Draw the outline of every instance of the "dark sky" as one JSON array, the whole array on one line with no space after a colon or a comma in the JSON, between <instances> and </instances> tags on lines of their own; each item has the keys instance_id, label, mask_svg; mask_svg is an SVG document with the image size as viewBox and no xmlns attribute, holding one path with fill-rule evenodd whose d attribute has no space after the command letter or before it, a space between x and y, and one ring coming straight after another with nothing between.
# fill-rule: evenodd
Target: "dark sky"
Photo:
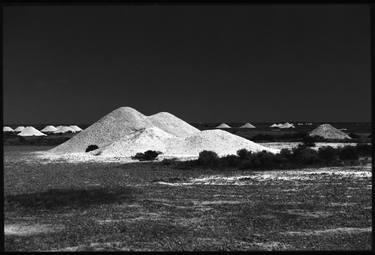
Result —
<instances>
[{"instance_id":1,"label":"dark sky","mask_svg":"<svg viewBox=\"0 0 375 255\"><path fill-rule=\"evenodd\" d=\"M4 123L92 123L119 106L130 106L147 115L162 111L167 111L189 122L229 122L292 121L296 120L317 121L370 121L370 26L368 6L341 5L261 6L149 6L10 6L4 8Z\"/></svg>"}]
</instances>

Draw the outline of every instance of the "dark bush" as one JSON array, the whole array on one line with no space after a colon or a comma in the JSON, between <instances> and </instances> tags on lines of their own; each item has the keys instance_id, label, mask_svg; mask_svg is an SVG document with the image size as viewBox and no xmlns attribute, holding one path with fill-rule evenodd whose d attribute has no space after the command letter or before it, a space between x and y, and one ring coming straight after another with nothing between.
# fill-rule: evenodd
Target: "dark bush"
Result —
<instances>
[{"instance_id":1,"label":"dark bush","mask_svg":"<svg viewBox=\"0 0 375 255\"><path fill-rule=\"evenodd\" d=\"M99 148L97 145L90 145L86 148L85 152L89 152L95 150Z\"/></svg>"},{"instance_id":2,"label":"dark bush","mask_svg":"<svg viewBox=\"0 0 375 255\"><path fill-rule=\"evenodd\" d=\"M314 147L315 145L315 143L317 139L314 137L307 135L303 137L302 140L303 145L307 146L308 147Z\"/></svg>"},{"instance_id":3,"label":"dark bush","mask_svg":"<svg viewBox=\"0 0 375 255\"><path fill-rule=\"evenodd\" d=\"M140 161L146 161L155 160L158 156L159 155L163 153L160 153L162 152L149 150L143 153L138 153L130 158L135 159L136 159Z\"/></svg>"},{"instance_id":4,"label":"dark bush","mask_svg":"<svg viewBox=\"0 0 375 255\"><path fill-rule=\"evenodd\" d=\"M216 166L218 163L218 157L217 153L216 153L212 151L203 151L199 153L199 156L197 161L199 165L206 166Z\"/></svg>"},{"instance_id":5,"label":"dark bush","mask_svg":"<svg viewBox=\"0 0 375 255\"><path fill-rule=\"evenodd\" d=\"M175 158L171 158L169 159L164 159L161 161L162 165L171 165L176 163L177 161L177 159Z\"/></svg>"},{"instance_id":6,"label":"dark bush","mask_svg":"<svg viewBox=\"0 0 375 255\"><path fill-rule=\"evenodd\" d=\"M237 151L237 156L242 160L246 160L251 158L252 154L252 152L245 149L241 149Z\"/></svg>"},{"instance_id":7,"label":"dark bush","mask_svg":"<svg viewBox=\"0 0 375 255\"><path fill-rule=\"evenodd\" d=\"M238 166L241 160L238 156L234 155L226 155L228 156L221 157L219 161L221 166L234 167Z\"/></svg>"},{"instance_id":8,"label":"dark bush","mask_svg":"<svg viewBox=\"0 0 375 255\"><path fill-rule=\"evenodd\" d=\"M281 149L280 152L280 154L279 154L281 157L286 159L287 160L291 160L293 158L293 154L291 150L287 149L283 148L285 149Z\"/></svg>"},{"instance_id":9,"label":"dark bush","mask_svg":"<svg viewBox=\"0 0 375 255\"><path fill-rule=\"evenodd\" d=\"M356 148L357 147L351 146L345 146L341 148L340 148L338 152L340 160L358 160L359 156L359 154Z\"/></svg>"},{"instance_id":10,"label":"dark bush","mask_svg":"<svg viewBox=\"0 0 375 255\"><path fill-rule=\"evenodd\" d=\"M356 148L358 152L359 156L368 156L366 157L372 156L372 144L357 144Z\"/></svg>"},{"instance_id":11,"label":"dark bush","mask_svg":"<svg viewBox=\"0 0 375 255\"><path fill-rule=\"evenodd\" d=\"M319 158L326 162L331 162L336 160L338 155L337 150L332 147L328 146L324 146L324 147L319 148L318 153Z\"/></svg>"},{"instance_id":12,"label":"dark bush","mask_svg":"<svg viewBox=\"0 0 375 255\"><path fill-rule=\"evenodd\" d=\"M278 162L279 158L275 155L269 152L263 151L261 152L254 153L248 158L246 158L242 160L239 164L239 168L242 169L265 169L269 168L278 167L280 163L281 162Z\"/></svg>"},{"instance_id":13,"label":"dark bush","mask_svg":"<svg viewBox=\"0 0 375 255\"><path fill-rule=\"evenodd\" d=\"M299 145L298 147L294 148L293 149L293 158L295 162L295 163L300 164L308 164L306 165L318 163L320 162L318 155L318 153L314 150L310 148L303 145Z\"/></svg>"}]
</instances>

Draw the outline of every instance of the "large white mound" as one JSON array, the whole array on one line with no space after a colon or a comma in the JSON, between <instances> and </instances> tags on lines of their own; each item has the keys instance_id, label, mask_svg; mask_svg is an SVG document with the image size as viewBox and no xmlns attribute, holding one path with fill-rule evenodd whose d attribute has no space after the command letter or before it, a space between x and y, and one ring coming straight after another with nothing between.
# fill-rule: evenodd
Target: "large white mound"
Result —
<instances>
[{"instance_id":1,"label":"large white mound","mask_svg":"<svg viewBox=\"0 0 375 255\"><path fill-rule=\"evenodd\" d=\"M76 125L72 125L68 127L73 128L71 129L75 130L75 132L79 132L83 130L78 126Z\"/></svg>"},{"instance_id":2,"label":"large white mound","mask_svg":"<svg viewBox=\"0 0 375 255\"><path fill-rule=\"evenodd\" d=\"M90 145L97 145L99 149L89 153L103 158L120 157L130 157L139 152L144 152L148 150L162 151L162 157L197 157L202 150L210 150L215 152L220 156L234 154L240 149L246 149L254 152L263 150L276 153L280 150L268 148L222 130L212 130L200 131L182 120L169 113L163 112L149 116L144 115L132 108L128 107L121 107L108 114L95 123L66 142L52 149L48 152L55 154L74 154L79 153L87 155L84 150Z\"/></svg>"},{"instance_id":3,"label":"large white mound","mask_svg":"<svg viewBox=\"0 0 375 255\"><path fill-rule=\"evenodd\" d=\"M232 128L230 126L225 123L222 123L215 128Z\"/></svg>"},{"instance_id":4,"label":"large white mound","mask_svg":"<svg viewBox=\"0 0 375 255\"><path fill-rule=\"evenodd\" d=\"M111 144L93 153L98 154L103 157L130 157L139 152L144 152L148 150L153 150L162 152L162 157L170 157L185 158L198 157L199 153L204 150L214 151L220 156L234 154L241 149L246 149L253 152L266 151L273 153L278 153L279 149L273 149L265 147L243 138L222 130L208 130L202 131L190 136L183 138L171 135L158 128L155 127L151 128L147 128L143 130L134 132Z\"/></svg>"},{"instance_id":5,"label":"large white mound","mask_svg":"<svg viewBox=\"0 0 375 255\"><path fill-rule=\"evenodd\" d=\"M106 157L130 157L134 155L139 152L144 152L150 150L159 151L165 153L170 145L174 142L183 139L168 133L156 127L152 127L139 130L126 135L120 139L103 148L98 150L99 154Z\"/></svg>"},{"instance_id":6,"label":"large white mound","mask_svg":"<svg viewBox=\"0 0 375 255\"><path fill-rule=\"evenodd\" d=\"M309 136L319 136L323 137L327 139L351 139L351 137L342 131L337 129L331 125L329 124L322 124L310 132Z\"/></svg>"},{"instance_id":7,"label":"large white mound","mask_svg":"<svg viewBox=\"0 0 375 255\"><path fill-rule=\"evenodd\" d=\"M31 126L29 126L25 128L17 135L20 136L45 136L47 135L43 133Z\"/></svg>"},{"instance_id":8,"label":"large white mound","mask_svg":"<svg viewBox=\"0 0 375 255\"><path fill-rule=\"evenodd\" d=\"M58 128L56 128L58 129L53 132L55 134L61 134L69 132L75 133L76 131L68 126L62 126Z\"/></svg>"},{"instance_id":9,"label":"large white mound","mask_svg":"<svg viewBox=\"0 0 375 255\"><path fill-rule=\"evenodd\" d=\"M13 131L20 132L24 129L26 128L23 126L19 126Z\"/></svg>"},{"instance_id":10,"label":"large white mound","mask_svg":"<svg viewBox=\"0 0 375 255\"><path fill-rule=\"evenodd\" d=\"M157 127L165 132L182 137L199 132L200 131L187 123L171 114L167 113L159 113L148 117L130 107L120 107L105 116L98 121L75 136L66 142L49 151L53 153L71 153L84 152L89 145L96 145L101 148L121 139L122 138L136 131L142 130L146 128Z\"/></svg>"},{"instance_id":11,"label":"large white mound","mask_svg":"<svg viewBox=\"0 0 375 255\"><path fill-rule=\"evenodd\" d=\"M244 125L240 126L240 128L255 128L255 126L249 123L245 123Z\"/></svg>"},{"instance_id":12,"label":"large white mound","mask_svg":"<svg viewBox=\"0 0 375 255\"><path fill-rule=\"evenodd\" d=\"M152 123L145 116L134 109L129 107L121 107L106 115L96 122L64 143L49 151L53 153L69 153L84 152L89 145L96 145L100 148L120 139L126 135L138 130L143 129L146 127L151 127Z\"/></svg>"},{"instance_id":13,"label":"large white mound","mask_svg":"<svg viewBox=\"0 0 375 255\"><path fill-rule=\"evenodd\" d=\"M3 128L3 132L14 132L14 131L11 127L7 126L4 126Z\"/></svg>"},{"instance_id":14,"label":"large white mound","mask_svg":"<svg viewBox=\"0 0 375 255\"><path fill-rule=\"evenodd\" d=\"M201 131L186 122L167 112L159 112L159 113L149 116L148 119L152 122L153 126L158 127L158 128L163 130L168 133L169 133L178 137L185 137L199 132Z\"/></svg>"},{"instance_id":15,"label":"large white mound","mask_svg":"<svg viewBox=\"0 0 375 255\"><path fill-rule=\"evenodd\" d=\"M52 125L48 125L41 130L43 132L53 132L59 129L57 129L57 128Z\"/></svg>"}]
</instances>

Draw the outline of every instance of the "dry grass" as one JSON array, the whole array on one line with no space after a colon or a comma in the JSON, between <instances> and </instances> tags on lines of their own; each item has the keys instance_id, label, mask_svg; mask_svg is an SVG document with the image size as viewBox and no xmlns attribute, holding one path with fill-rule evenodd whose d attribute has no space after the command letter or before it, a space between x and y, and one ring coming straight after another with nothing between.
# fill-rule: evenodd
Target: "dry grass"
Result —
<instances>
[{"instance_id":1,"label":"dry grass","mask_svg":"<svg viewBox=\"0 0 375 255\"><path fill-rule=\"evenodd\" d=\"M232 251L241 250L371 250L371 178L363 176L317 174L316 178L286 179L256 181L249 179L247 185L205 185L171 186L158 184L157 181L163 180L177 183L200 177L219 174L212 170L191 170L172 169L168 166L150 163L132 164L68 164L64 163L50 164L41 164L29 158L26 147L22 152L15 150L5 152L4 186L5 198L5 227L13 230L13 234L5 234L5 249L9 251L41 251L54 250L77 251L101 250L112 251L190 251L203 250L207 251L220 250ZM226 171L224 175L253 175L252 171ZM353 170L362 168L343 167ZM20 158L29 160L19 162ZM22 230L28 234L20 234Z\"/></svg>"}]
</instances>

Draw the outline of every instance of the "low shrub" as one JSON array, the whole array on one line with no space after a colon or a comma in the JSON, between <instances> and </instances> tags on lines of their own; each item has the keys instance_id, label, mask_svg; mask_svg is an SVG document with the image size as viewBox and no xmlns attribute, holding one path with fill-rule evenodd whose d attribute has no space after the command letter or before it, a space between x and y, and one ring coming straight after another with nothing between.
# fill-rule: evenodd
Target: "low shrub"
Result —
<instances>
[{"instance_id":1,"label":"low shrub","mask_svg":"<svg viewBox=\"0 0 375 255\"><path fill-rule=\"evenodd\" d=\"M318 153L319 158L326 162L329 162L336 161L338 156L337 149L335 149L332 147L328 146L324 146L324 147L319 148Z\"/></svg>"},{"instance_id":2,"label":"low shrub","mask_svg":"<svg viewBox=\"0 0 375 255\"><path fill-rule=\"evenodd\" d=\"M314 147L315 145L316 140L317 142L317 138L307 135L303 137L302 140L303 145L309 147Z\"/></svg>"},{"instance_id":3,"label":"low shrub","mask_svg":"<svg viewBox=\"0 0 375 255\"><path fill-rule=\"evenodd\" d=\"M252 155L252 152L245 149L241 149L237 151L237 156L242 160L250 159Z\"/></svg>"},{"instance_id":4,"label":"low shrub","mask_svg":"<svg viewBox=\"0 0 375 255\"><path fill-rule=\"evenodd\" d=\"M85 152L88 152L93 151L99 148L97 145L90 145L86 148Z\"/></svg>"},{"instance_id":5,"label":"low shrub","mask_svg":"<svg viewBox=\"0 0 375 255\"><path fill-rule=\"evenodd\" d=\"M148 161L155 160L158 156L158 155L162 154L162 153L158 151L148 150L143 153L135 153L137 154L131 157L132 159L136 159L140 161Z\"/></svg>"},{"instance_id":6,"label":"low shrub","mask_svg":"<svg viewBox=\"0 0 375 255\"><path fill-rule=\"evenodd\" d=\"M218 165L218 161L219 157L218 157L217 153L216 153L212 151L207 151L205 150L201 152L200 151L199 156L197 160L197 163L202 166L214 166Z\"/></svg>"},{"instance_id":7,"label":"low shrub","mask_svg":"<svg viewBox=\"0 0 375 255\"><path fill-rule=\"evenodd\" d=\"M357 148L353 146L345 146L341 148L339 148L338 153L340 159L343 160L358 160L359 156L359 154Z\"/></svg>"},{"instance_id":8,"label":"low shrub","mask_svg":"<svg viewBox=\"0 0 375 255\"><path fill-rule=\"evenodd\" d=\"M287 149L282 149L279 154L274 154L264 151L253 153L244 149L237 151L237 155L229 155L219 158L215 152L211 151L202 151L197 160L185 161L178 161L175 166L178 168L189 169L196 167L217 167L215 168L236 167L239 169L252 169L256 170L277 169L284 169L299 168L304 166L341 165L344 163L357 164L359 156L370 156L372 152L372 145L366 144L360 144L356 146L347 146L340 148L335 148L328 146L319 148L319 150L315 150L302 144L296 147L291 150ZM165 161L164 164L170 164L170 161Z\"/></svg>"},{"instance_id":9,"label":"low shrub","mask_svg":"<svg viewBox=\"0 0 375 255\"><path fill-rule=\"evenodd\" d=\"M178 161L176 160L178 159L174 158L167 159L166 158L161 161L162 165L172 165L176 163Z\"/></svg>"},{"instance_id":10,"label":"low shrub","mask_svg":"<svg viewBox=\"0 0 375 255\"><path fill-rule=\"evenodd\" d=\"M368 156L366 157L372 156L372 144L357 144L356 148L358 152L359 156Z\"/></svg>"},{"instance_id":11,"label":"low shrub","mask_svg":"<svg viewBox=\"0 0 375 255\"><path fill-rule=\"evenodd\" d=\"M238 166L241 161L241 160L238 156L234 155L226 155L228 156L221 157L219 161L220 165L226 167L234 167Z\"/></svg>"}]
</instances>

